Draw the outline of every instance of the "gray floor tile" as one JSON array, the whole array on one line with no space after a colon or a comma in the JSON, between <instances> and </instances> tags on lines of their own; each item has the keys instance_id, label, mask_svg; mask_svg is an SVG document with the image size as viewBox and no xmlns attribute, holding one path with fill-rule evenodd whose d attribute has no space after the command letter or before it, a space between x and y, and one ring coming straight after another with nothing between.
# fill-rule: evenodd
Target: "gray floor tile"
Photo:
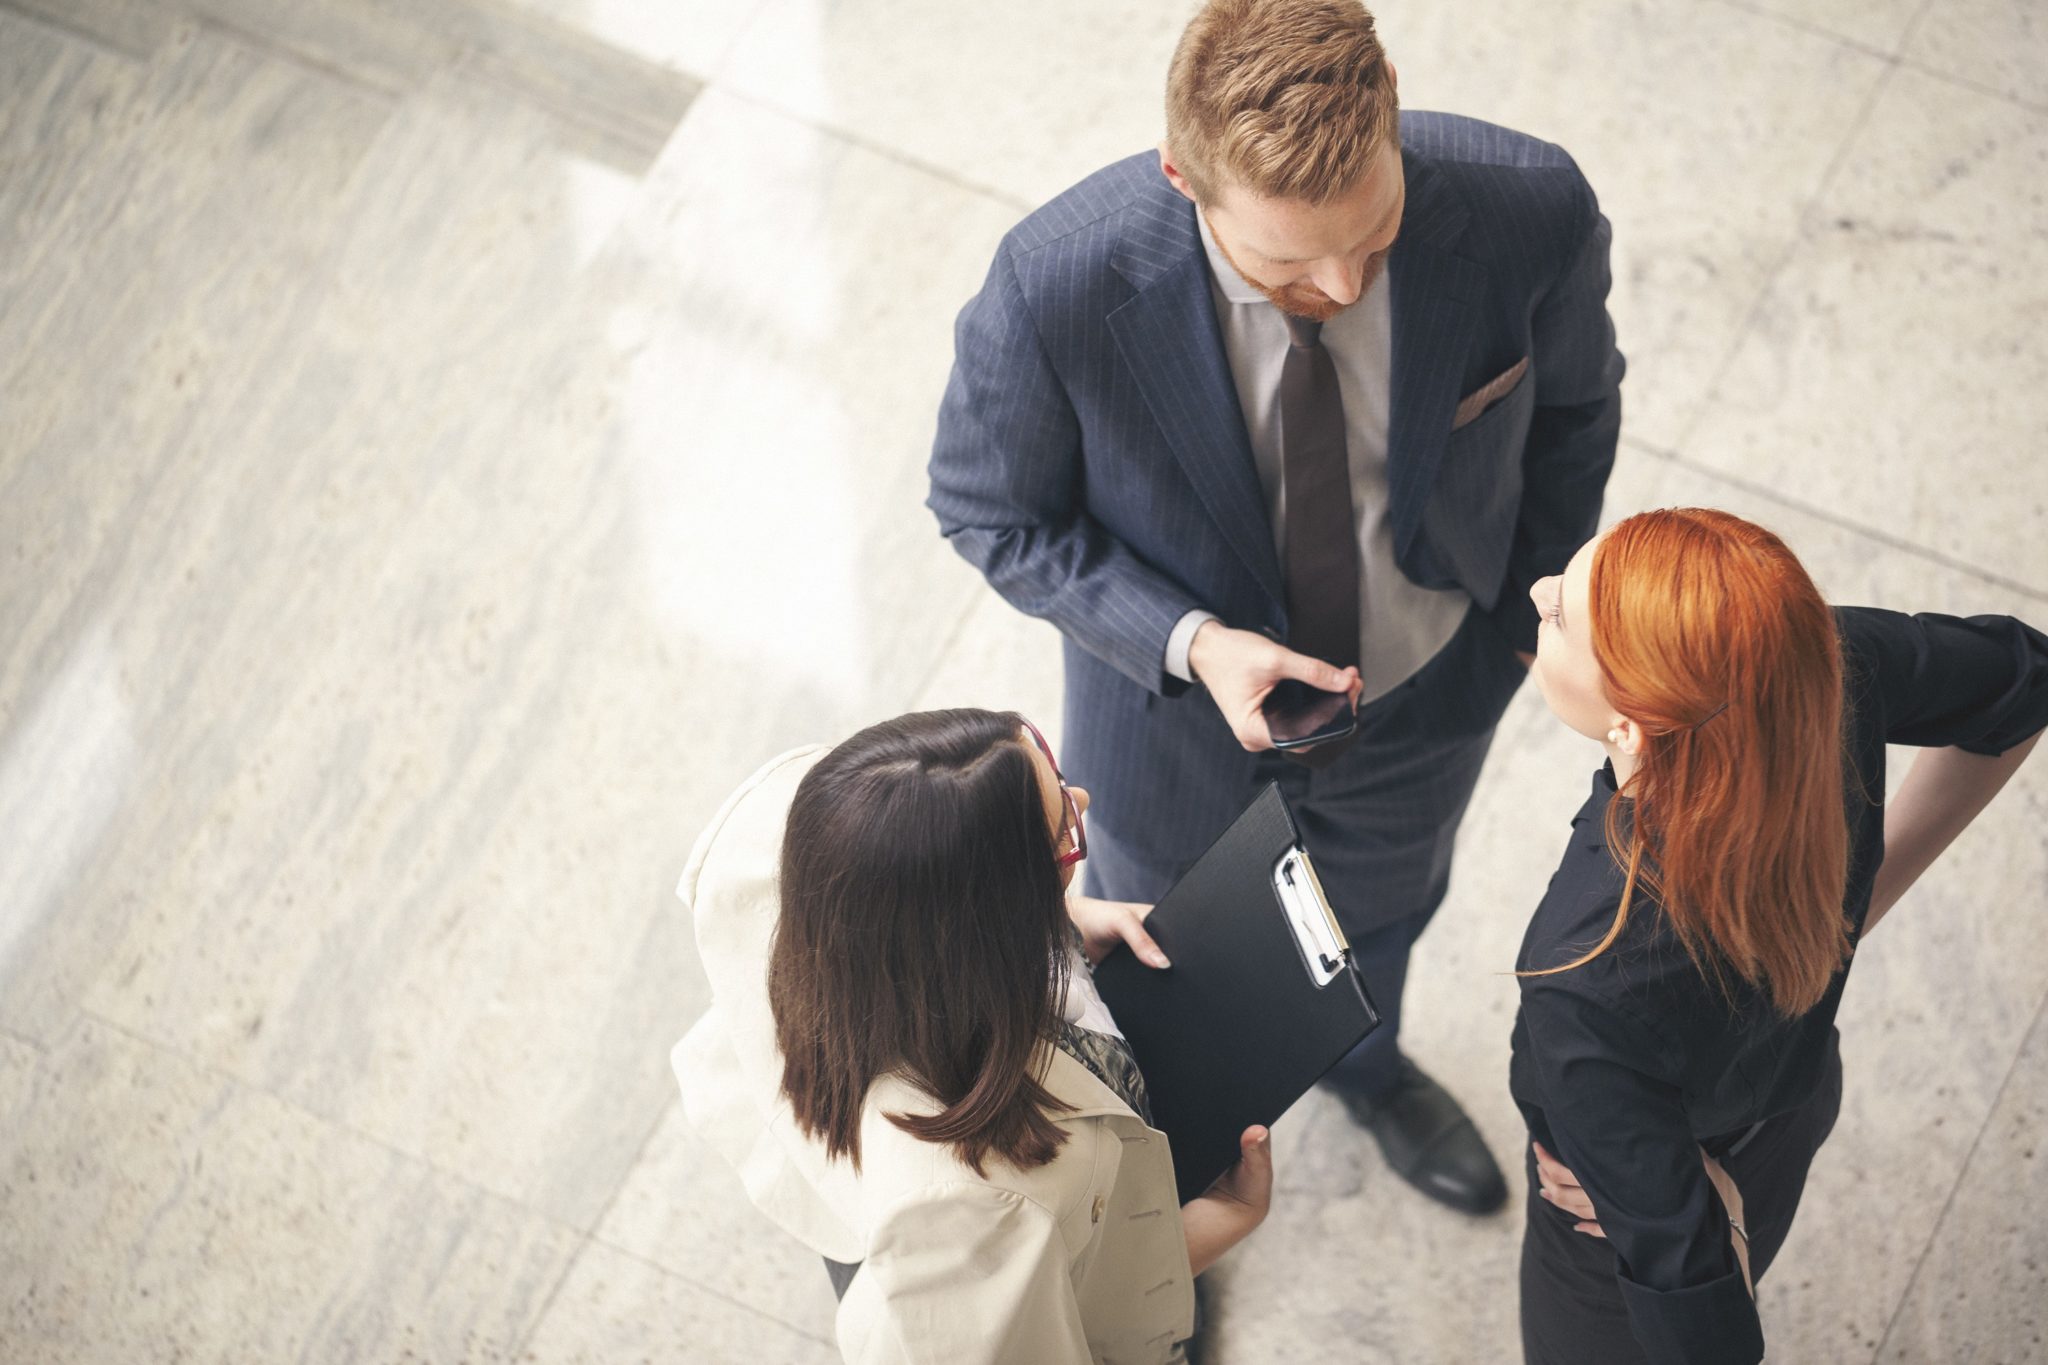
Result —
<instances>
[{"instance_id":1,"label":"gray floor tile","mask_svg":"<svg viewBox=\"0 0 2048 1365\"><path fill-rule=\"evenodd\" d=\"M93 152L113 139L109 124L131 97L144 72L140 64L105 52L83 41L0 9L0 156L9 171L0 188L0 289L0 304L24 299L26 290L48 285L36 270L53 236L50 226L61 217L80 181L87 177Z\"/></svg>"},{"instance_id":2,"label":"gray floor tile","mask_svg":"<svg viewBox=\"0 0 2048 1365\"><path fill-rule=\"evenodd\" d=\"M388 111L358 92L186 30L165 47L143 81L114 105L77 157L78 180L47 215L27 211L23 253L44 255L23 305L0 316L0 380L9 394L5 444L0 444L0 513L17 570L0 581L0 713L32 739L40 726L75 732L79 743L48 746L49 765L9 773L19 788L78 791L79 802L39 807L50 858L74 869L48 882L48 864L12 860L9 870L64 892L13 903L17 952L0 966L6 985L0 1020L40 1041L58 1033L136 900L135 868L118 869L114 849L179 837L192 800L209 792L221 766L175 745L141 746L137 736L164 730L183 702L172 657L206 656L221 603L188 598L187 520L217 487L195 462L194 428L226 395L240 392L283 330L304 277L331 241L328 224ZM131 660L154 654L154 667L136 674ZM160 633L175 616L191 633Z\"/></svg>"},{"instance_id":3,"label":"gray floor tile","mask_svg":"<svg viewBox=\"0 0 2048 1365\"><path fill-rule=\"evenodd\" d=\"M557 23L544 12L497 0L435 0L399 6L379 0L321 0L317 4L280 5L264 0L188 0L194 11L247 41L394 94L410 92L451 71L488 82L511 101L546 114L573 148L635 174L644 170L667 139L698 89L697 81L604 43L581 27Z\"/></svg>"},{"instance_id":4,"label":"gray floor tile","mask_svg":"<svg viewBox=\"0 0 2048 1365\"><path fill-rule=\"evenodd\" d=\"M1910 63L2028 104L2038 110L2048 110L2048 16L2030 0L1941 0L1928 6L1926 18L1916 27L1901 56Z\"/></svg>"},{"instance_id":5,"label":"gray floor tile","mask_svg":"<svg viewBox=\"0 0 2048 1365\"><path fill-rule=\"evenodd\" d=\"M1018 711L1035 723L1058 750L1062 720L1062 643L1056 627L1019 613L990 588L980 592L959 622L947 650L908 708L926 710L959 706Z\"/></svg>"},{"instance_id":6,"label":"gray floor tile","mask_svg":"<svg viewBox=\"0 0 2048 1365\"><path fill-rule=\"evenodd\" d=\"M670 892L699 822L769 752L903 709L945 642L926 622L957 619L977 588L921 508L921 444L949 355L943 316L974 284L1009 212L940 187L928 230L902 231L934 192L928 178L738 102L708 103L628 213L589 223L588 176L503 112L481 123L458 91L402 104L333 221L343 240L303 329L198 429L217 477L182 490L182 517L152 533L185 584L129 583L105 607L147 621L155 655L116 636L114 659L146 658L178 706L138 732L145 771L184 753L211 782L174 788L182 821L100 850L81 913L60 914L28 963L93 963L92 1007L132 1028L581 1227L596 1219L673 1092L665 1051L702 1004L701 982Z\"/></svg>"},{"instance_id":7,"label":"gray floor tile","mask_svg":"<svg viewBox=\"0 0 2048 1365\"><path fill-rule=\"evenodd\" d=\"M705 78L717 76L732 46L751 20L773 0L673 0L653 5L640 0L500 0L589 33L618 48L650 61Z\"/></svg>"},{"instance_id":8,"label":"gray floor tile","mask_svg":"<svg viewBox=\"0 0 2048 1365\"><path fill-rule=\"evenodd\" d=\"M1831 33L1888 55L1899 53L1914 30L1914 18L1930 8L1929 0L1732 0L1737 5Z\"/></svg>"},{"instance_id":9,"label":"gray floor tile","mask_svg":"<svg viewBox=\"0 0 2048 1365\"><path fill-rule=\"evenodd\" d=\"M174 33L185 13L177 6L153 3L148 0L3 0L0 11L14 11L132 58L147 58Z\"/></svg>"},{"instance_id":10,"label":"gray floor tile","mask_svg":"<svg viewBox=\"0 0 2048 1365\"><path fill-rule=\"evenodd\" d=\"M419 22L415 9L378 4L375 0L322 0L318 3L281 5L264 0L189 0L190 10L238 38L396 95L418 87L432 72L453 62L460 45Z\"/></svg>"},{"instance_id":11,"label":"gray floor tile","mask_svg":"<svg viewBox=\"0 0 2048 1365\"><path fill-rule=\"evenodd\" d=\"M0 1133L0 1282L9 1286L0 1337L7 1358L59 1364L152 1359L222 1362L291 1359L351 1361L504 1359L532 1324L574 1249L574 1235L383 1147L90 1021L45 1056L25 1064L0 1049L10 1121ZM18 1094L23 1069L34 1077L26 1095Z\"/></svg>"},{"instance_id":12,"label":"gray floor tile","mask_svg":"<svg viewBox=\"0 0 2048 1365\"><path fill-rule=\"evenodd\" d=\"M1156 144L1161 135L1165 65L1191 8L1179 0L1067 0L1001 9L936 0L775 0L750 24L727 60L721 84L932 165L972 185L990 187L1033 205L1102 166Z\"/></svg>"},{"instance_id":13,"label":"gray floor tile","mask_svg":"<svg viewBox=\"0 0 2048 1365\"><path fill-rule=\"evenodd\" d=\"M1671 447L1697 414L1716 372L1733 350L1759 291L1797 238L1803 213L1885 68L1880 58L1724 4L1641 4L1612 0L1489 8L1483 25L1489 51L1517 53L1514 61L1473 60L1474 13L1462 8L1398 0L1384 7L1386 42L1400 72L1404 107L1450 110L1498 122L1560 144L1578 160L1614 227L1612 312L1630 369L1623 393L1626 430L1640 438Z\"/></svg>"},{"instance_id":14,"label":"gray floor tile","mask_svg":"<svg viewBox=\"0 0 2048 1365\"><path fill-rule=\"evenodd\" d=\"M596 1234L599 1240L736 1304L814 1337L830 1339L837 1306L819 1257L780 1231L749 1202L735 1172L689 1128L678 1102L670 1107Z\"/></svg>"},{"instance_id":15,"label":"gray floor tile","mask_svg":"<svg viewBox=\"0 0 2048 1365\"><path fill-rule=\"evenodd\" d=\"M681 1365L830 1365L841 1358L830 1340L808 1335L600 1243L586 1244L520 1359L540 1365L611 1365L620 1360L671 1361Z\"/></svg>"},{"instance_id":16,"label":"gray floor tile","mask_svg":"<svg viewBox=\"0 0 2048 1365\"><path fill-rule=\"evenodd\" d=\"M1885 1336L1878 1358L1885 1365L1990 1365L2048 1358L2043 1304L2048 1302L2048 1228L2040 1214L2048 1204L2048 1158L2041 1146L2048 1129L2048 1013L2036 1019L1914 1277L1911 1289Z\"/></svg>"},{"instance_id":17,"label":"gray floor tile","mask_svg":"<svg viewBox=\"0 0 2048 1365\"><path fill-rule=\"evenodd\" d=\"M2048 363L2036 342L2047 294L2048 246L2039 232L2048 154L2048 116L1902 68L1895 74L1810 220L1802 243L1772 286L1683 454L2038 590L2048 590L2048 490L2038 476L2037 436L2048 420Z\"/></svg>"}]
</instances>

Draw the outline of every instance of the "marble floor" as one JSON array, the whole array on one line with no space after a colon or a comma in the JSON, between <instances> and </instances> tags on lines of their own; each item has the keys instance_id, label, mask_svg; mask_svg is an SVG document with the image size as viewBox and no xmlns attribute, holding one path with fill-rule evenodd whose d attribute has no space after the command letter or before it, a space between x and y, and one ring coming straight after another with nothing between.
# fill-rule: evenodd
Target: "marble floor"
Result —
<instances>
[{"instance_id":1,"label":"marble floor","mask_svg":"<svg viewBox=\"0 0 2048 1365\"><path fill-rule=\"evenodd\" d=\"M1187 0L13 0L0 0L0 1117L0 1359L11 1362L829 1361L832 1299L814 1260L777 1237L680 1123L665 1053L707 1000L672 887L695 832L730 786L770 753L915 706L977 702L1057 718L1056 638L996 600L939 539L920 498L953 317L1019 213L1100 164L1156 140L1163 67ZM1839 601L2048 618L2048 349L2048 22L2035 0L1387 0L1380 11L1409 106L1453 108L1556 139L1576 153L1611 215L1630 413L1608 508L1718 503L1778 527ZM2036 763L1873 940L1843 1012L1849 1098L1763 1305L1775 1359L1802 1362L2038 1362L2048 1299L2048 764ZM1280 1188L1271 1222L1219 1272L1217 1362L1514 1360L1514 1221L1446 1216L1397 1183L1331 1104L1311 1096L1277 1126ZM1450 902L1419 952L1411 1049L1461 1091L1499 1151L1520 1136L1504 1083L1513 945L1593 757L1521 695L1505 724L1467 826Z\"/></svg>"}]
</instances>

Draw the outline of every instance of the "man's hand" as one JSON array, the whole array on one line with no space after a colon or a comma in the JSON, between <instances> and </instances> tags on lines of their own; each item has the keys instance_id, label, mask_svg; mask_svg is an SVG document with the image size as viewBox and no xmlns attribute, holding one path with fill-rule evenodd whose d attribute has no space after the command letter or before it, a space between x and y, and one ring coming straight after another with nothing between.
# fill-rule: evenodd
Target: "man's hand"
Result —
<instances>
[{"instance_id":1,"label":"man's hand","mask_svg":"<svg viewBox=\"0 0 2048 1365\"><path fill-rule=\"evenodd\" d=\"M1167 968L1171 963L1142 926L1143 919L1151 913L1153 906L1135 903L1110 901L1073 894L1067 901L1069 915L1082 937L1084 955L1091 966L1098 964L1120 943L1128 944L1139 960L1154 968Z\"/></svg>"},{"instance_id":2,"label":"man's hand","mask_svg":"<svg viewBox=\"0 0 2048 1365\"><path fill-rule=\"evenodd\" d=\"M1256 1125L1241 1134L1241 1159L1213 1183L1207 1192L1182 1207L1182 1219L1192 1273L1199 1275L1262 1222L1269 1210L1273 1184L1270 1130Z\"/></svg>"},{"instance_id":3,"label":"man's hand","mask_svg":"<svg viewBox=\"0 0 2048 1365\"><path fill-rule=\"evenodd\" d=\"M1254 753L1274 747L1260 706L1279 680L1292 678L1325 691L1350 693L1354 702L1364 686L1355 667L1342 669L1291 650L1255 632L1232 629L1213 619L1202 624L1189 644L1189 669L1209 692L1241 746Z\"/></svg>"}]
</instances>

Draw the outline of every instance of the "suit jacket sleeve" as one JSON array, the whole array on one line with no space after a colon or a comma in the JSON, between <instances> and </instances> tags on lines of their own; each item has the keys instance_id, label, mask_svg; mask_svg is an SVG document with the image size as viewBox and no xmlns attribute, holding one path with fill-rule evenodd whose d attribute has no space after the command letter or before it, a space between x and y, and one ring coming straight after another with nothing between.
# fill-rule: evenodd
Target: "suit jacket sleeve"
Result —
<instances>
[{"instance_id":1,"label":"suit jacket sleeve","mask_svg":"<svg viewBox=\"0 0 2048 1365\"><path fill-rule=\"evenodd\" d=\"M1610 286L1611 229L1588 186L1579 181L1582 213L1576 252L1569 265L1537 305L1531 324L1531 358L1536 402L1523 453L1524 492L1505 584L1493 618L1518 650L1535 651L1538 619L1528 591L1537 580L1558 572L1597 528L1603 491L1614 461L1621 419L1620 385L1625 367L1606 304Z\"/></svg>"},{"instance_id":2,"label":"suit jacket sleeve","mask_svg":"<svg viewBox=\"0 0 2048 1365\"><path fill-rule=\"evenodd\" d=\"M1560 1160L1578 1177L1616 1254L1617 1280L1634 1336L1652 1365L1756 1365L1764 1353L1760 1320L1733 1249L1727 1213L1707 1176L1683 1105L1675 1050L1660 1039L1651 1022L1541 981L1524 985L1523 1008L1536 1064L1543 1077L1546 1115ZM1565 1216L1548 1208L1531 1216Z\"/></svg>"},{"instance_id":3,"label":"suit jacket sleeve","mask_svg":"<svg viewBox=\"0 0 2048 1365\"><path fill-rule=\"evenodd\" d=\"M1164 672L1166 644L1174 625L1186 612L1202 605L1174 581L1139 558L1085 510L1082 428L1067 391L1047 357L1005 245L997 255L981 293L964 308L956 326L956 360L941 406L931 462L929 505L949 541L1015 608L1054 623L1067 637L1153 692L1177 693L1188 685Z\"/></svg>"},{"instance_id":4,"label":"suit jacket sleeve","mask_svg":"<svg viewBox=\"0 0 2048 1365\"><path fill-rule=\"evenodd\" d=\"M1019 1193L962 1181L925 1190L886 1211L871 1235L868 1252L841 1308L840 1346L851 1365L1089 1365L1091 1357L1072 1282L1064 1240L1050 1211Z\"/></svg>"}]
</instances>

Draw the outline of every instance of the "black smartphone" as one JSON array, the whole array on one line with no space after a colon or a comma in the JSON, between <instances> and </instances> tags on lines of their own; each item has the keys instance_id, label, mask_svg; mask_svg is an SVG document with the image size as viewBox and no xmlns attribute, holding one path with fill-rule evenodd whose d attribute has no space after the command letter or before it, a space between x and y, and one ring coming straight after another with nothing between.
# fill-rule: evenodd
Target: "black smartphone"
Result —
<instances>
[{"instance_id":1,"label":"black smartphone","mask_svg":"<svg viewBox=\"0 0 2048 1365\"><path fill-rule=\"evenodd\" d=\"M1276 750L1300 749L1347 736L1355 730L1357 722L1356 712L1349 693L1324 691L1294 679L1282 679L1269 693L1262 705L1262 711Z\"/></svg>"}]
</instances>

